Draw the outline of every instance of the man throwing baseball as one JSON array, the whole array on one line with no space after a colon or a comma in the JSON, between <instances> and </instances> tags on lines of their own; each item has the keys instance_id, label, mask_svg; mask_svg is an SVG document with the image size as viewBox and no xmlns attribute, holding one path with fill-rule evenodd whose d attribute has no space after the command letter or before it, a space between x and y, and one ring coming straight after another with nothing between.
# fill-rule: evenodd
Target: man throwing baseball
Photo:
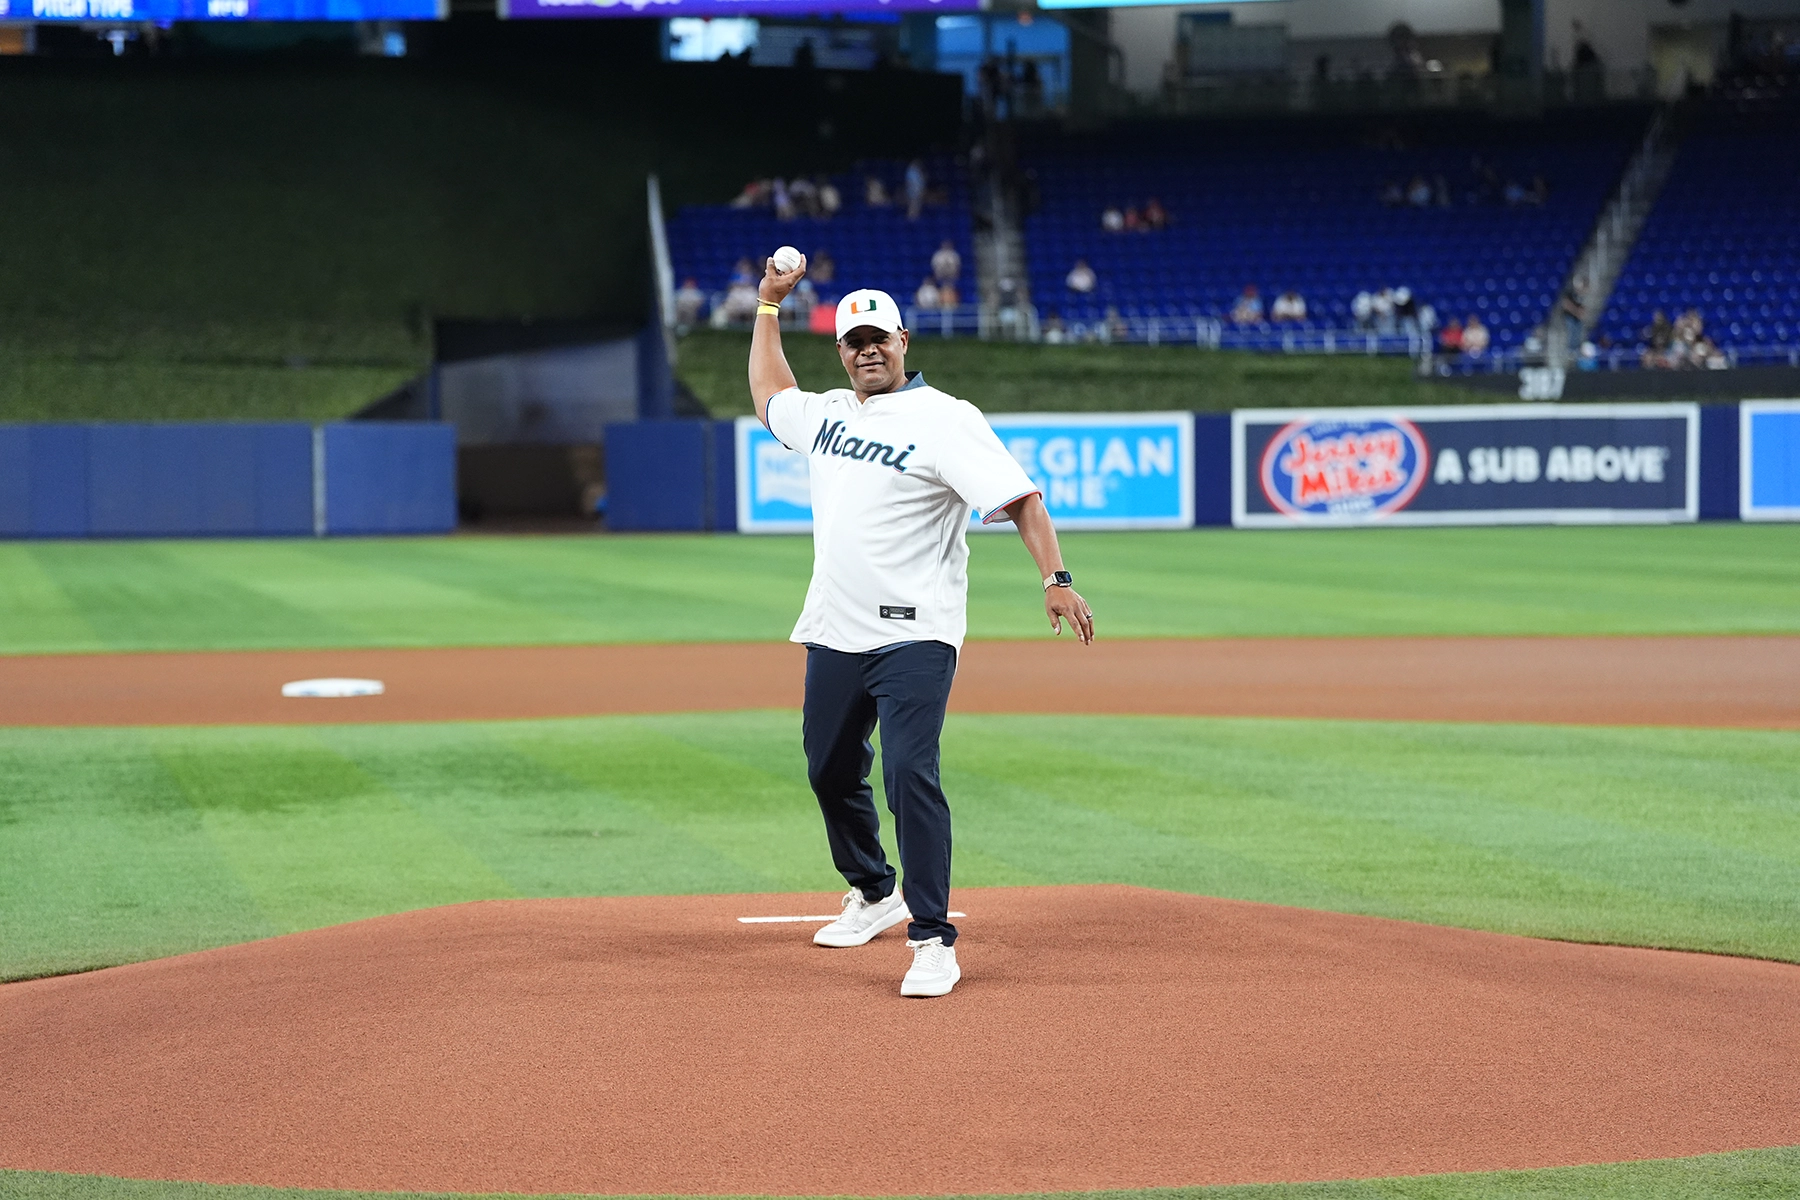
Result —
<instances>
[{"instance_id":1,"label":"man throwing baseball","mask_svg":"<svg viewBox=\"0 0 1800 1200\"><path fill-rule=\"evenodd\" d=\"M757 415L782 444L809 457L816 565L793 639L808 646L803 723L809 779L820 805L835 866L850 885L839 918L819 931L814 942L831 947L859 946L907 919L913 962L900 987L904 996L944 996L960 979L948 909L951 860L950 811L940 783L939 740L958 655L966 631L967 529L972 510L985 521L1013 520L1042 577L1045 611L1057 635L1066 620L1083 645L1093 639L1092 612L1072 587L1042 495L973 405L930 387L921 374L904 370L909 338L892 297L877 290L852 291L836 308L837 347L851 386L818 394L801 391L781 349L778 308L806 271L804 257L788 271L771 259L761 283L749 363L749 382ZM873 761L870 735L880 724L885 786L904 872L904 895L878 839L879 821L868 780Z\"/></svg>"}]
</instances>

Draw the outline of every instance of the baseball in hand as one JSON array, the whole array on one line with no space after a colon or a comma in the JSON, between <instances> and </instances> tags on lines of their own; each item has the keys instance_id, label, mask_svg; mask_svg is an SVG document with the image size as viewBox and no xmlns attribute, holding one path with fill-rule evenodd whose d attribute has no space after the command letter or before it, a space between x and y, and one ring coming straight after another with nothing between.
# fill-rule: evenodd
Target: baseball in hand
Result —
<instances>
[{"instance_id":1,"label":"baseball in hand","mask_svg":"<svg viewBox=\"0 0 1800 1200\"><path fill-rule=\"evenodd\" d=\"M784 274L789 273L801 265L802 255L796 248L784 245L776 250L772 256L772 260L778 272Z\"/></svg>"}]
</instances>

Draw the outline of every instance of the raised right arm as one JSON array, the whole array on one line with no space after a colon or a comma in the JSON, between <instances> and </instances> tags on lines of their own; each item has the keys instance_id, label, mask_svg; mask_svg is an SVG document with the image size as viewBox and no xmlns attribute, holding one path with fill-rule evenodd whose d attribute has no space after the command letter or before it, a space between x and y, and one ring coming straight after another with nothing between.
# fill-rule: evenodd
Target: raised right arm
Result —
<instances>
[{"instance_id":1,"label":"raised right arm","mask_svg":"<svg viewBox=\"0 0 1800 1200\"><path fill-rule=\"evenodd\" d=\"M757 418L767 427L767 403L773 395L798 385L781 347L778 313L765 306L777 306L797 284L806 271L806 261L803 255L800 265L790 272L778 273L772 259L765 266L765 277L759 286L759 310L754 322L748 373L749 385Z\"/></svg>"}]
</instances>

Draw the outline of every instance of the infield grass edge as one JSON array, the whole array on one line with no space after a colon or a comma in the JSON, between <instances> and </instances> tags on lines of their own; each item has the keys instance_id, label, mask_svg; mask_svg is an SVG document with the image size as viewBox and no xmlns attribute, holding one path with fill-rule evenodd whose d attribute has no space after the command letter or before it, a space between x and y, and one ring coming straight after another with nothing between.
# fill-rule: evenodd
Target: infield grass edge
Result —
<instances>
[{"instance_id":1,"label":"infield grass edge","mask_svg":"<svg viewBox=\"0 0 1800 1200\"><path fill-rule=\"evenodd\" d=\"M1760 1199L1800 1194L1800 1145L1674 1158L1556 1168L1393 1177L1318 1182L1082 1192L1009 1194L1009 1200L1490 1200L1696 1200L1718 1198ZM0 1200L363 1200L474 1200L518 1193L371 1192L206 1184L0 1169ZM674 1197L622 1196L614 1200L680 1200ZM779 1200L773 1197L734 1196L715 1200ZM574 1194L558 1194L540 1200L573 1200ZM845 1196L810 1200L855 1200ZM941 1200L975 1200L952 1196Z\"/></svg>"}]
</instances>

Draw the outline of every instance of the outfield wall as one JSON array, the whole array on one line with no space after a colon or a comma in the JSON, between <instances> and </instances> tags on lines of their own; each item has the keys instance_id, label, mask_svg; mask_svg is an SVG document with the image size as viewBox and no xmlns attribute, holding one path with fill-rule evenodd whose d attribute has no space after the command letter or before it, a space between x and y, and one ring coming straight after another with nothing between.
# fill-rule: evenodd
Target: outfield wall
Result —
<instances>
[{"instance_id":1,"label":"outfield wall","mask_svg":"<svg viewBox=\"0 0 1800 1200\"><path fill-rule=\"evenodd\" d=\"M198 422L0 425L0 538L314 536L449 532L455 526L455 427L439 423L358 421L315 426L285 422Z\"/></svg>"},{"instance_id":2,"label":"outfield wall","mask_svg":"<svg viewBox=\"0 0 1800 1200\"><path fill-rule=\"evenodd\" d=\"M1006 414L990 419L997 433L1041 487L1059 528L1337 527L1379 524L1660 523L1726 519L1800 518L1800 402L1752 402L1741 420L1739 405L1653 404L1523 404L1332 410L1240 410L1234 413ZM811 528L810 491L805 457L781 447L753 417L732 422L655 421L608 427L609 527L615 530L801 532ZM1754 493L1741 463L1759 465Z\"/></svg>"}]
</instances>

